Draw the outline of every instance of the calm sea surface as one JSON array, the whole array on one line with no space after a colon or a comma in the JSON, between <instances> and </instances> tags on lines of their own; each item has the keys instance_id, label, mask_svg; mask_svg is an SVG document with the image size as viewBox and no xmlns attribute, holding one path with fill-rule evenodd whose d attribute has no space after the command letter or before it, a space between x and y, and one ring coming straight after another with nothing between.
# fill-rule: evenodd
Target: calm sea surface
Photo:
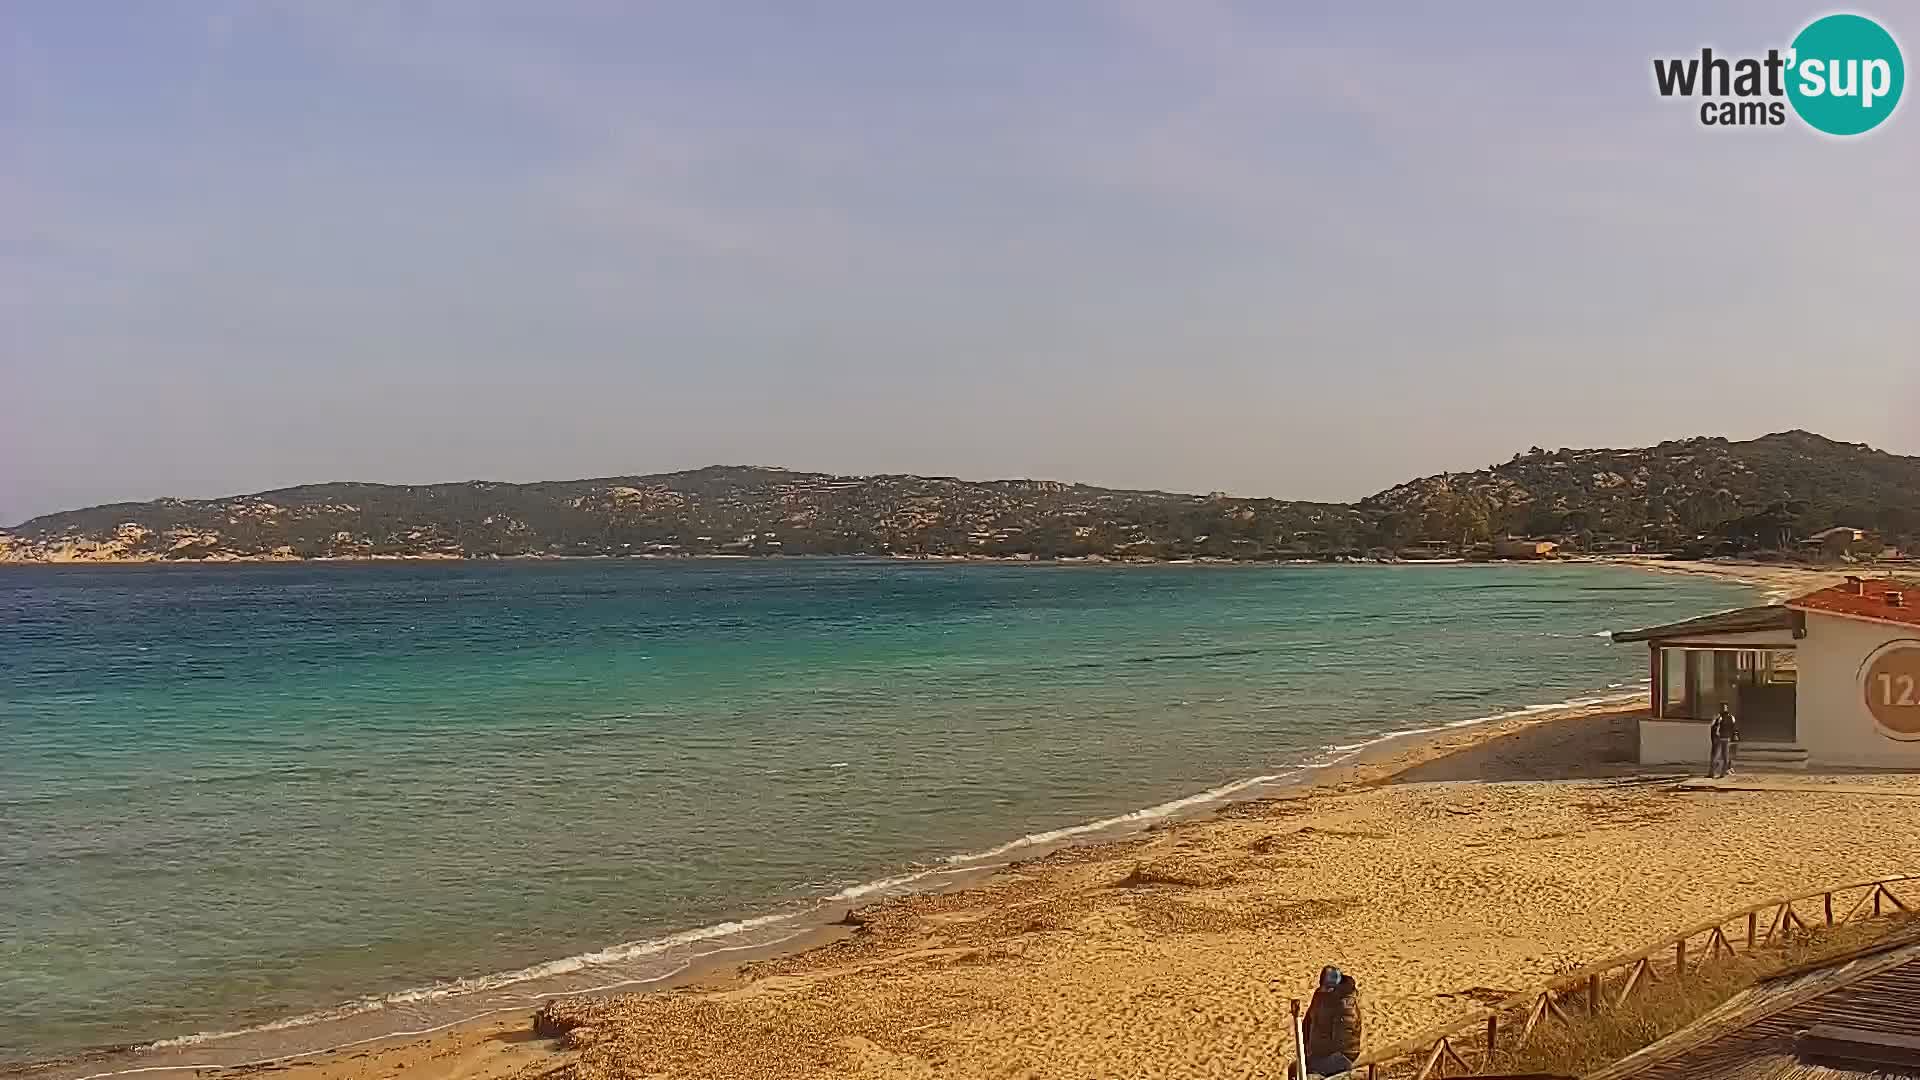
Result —
<instances>
[{"instance_id":1,"label":"calm sea surface","mask_svg":"<svg viewBox=\"0 0 1920 1080\"><path fill-rule=\"evenodd\" d=\"M775 939L783 915L878 879L942 866L939 860L1165 803L1253 776L1283 776L1381 733L1641 686L1645 656L1596 635L1743 602L1743 588L1600 567L1117 568L800 561L0 569L0 1061L254 1025L343 1005L413 1023L506 1003L525 985L580 987L655 976L708 944Z\"/></svg>"}]
</instances>

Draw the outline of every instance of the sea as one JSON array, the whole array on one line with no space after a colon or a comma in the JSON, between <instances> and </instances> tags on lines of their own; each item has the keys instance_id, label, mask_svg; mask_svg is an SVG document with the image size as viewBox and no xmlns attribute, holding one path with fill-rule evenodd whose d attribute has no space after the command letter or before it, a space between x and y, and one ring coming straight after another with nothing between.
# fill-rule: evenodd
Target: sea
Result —
<instances>
[{"instance_id":1,"label":"sea","mask_svg":"<svg viewBox=\"0 0 1920 1080\"><path fill-rule=\"evenodd\" d=\"M1060 841L1128 829L1304 779L1386 737L1566 703L1645 694L1645 652L1609 644L1604 634L1748 602L1741 586L1605 566L1123 566L788 559L0 568L0 1063L67 1059L62 1076L257 1061L533 1005L556 994L657 984L689 966L795 939L823 909L922 888Z\"/></svg>"}]
</instances>

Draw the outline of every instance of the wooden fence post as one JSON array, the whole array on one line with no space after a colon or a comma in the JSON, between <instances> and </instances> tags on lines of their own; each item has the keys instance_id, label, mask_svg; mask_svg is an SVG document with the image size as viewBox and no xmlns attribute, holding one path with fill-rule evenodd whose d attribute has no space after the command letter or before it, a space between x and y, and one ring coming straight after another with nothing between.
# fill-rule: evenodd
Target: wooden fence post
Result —
<instances>
[{"instance_id":1,"label":"wooden fence post","mask_svg":"<svg viewBox=\"0 0 1920 1080\"><path fill-rule=\"evenodd\" d=\"M1833 894L1829 892L1824 895L1824 912L1826 925L1830 927L1834 925L1833 898Z\"/></svg>"},{"instance_id":2,"label":"wooden fence post","mask_svg":"<svg viewBox=\"0 0 1920 1080\"><path fill-rule=\"evenodd\" d=\"M1755 946L1757 934L1757 912L1750 911L1747 915L1746 943L1750 950Z\"/></svg>"},{"instance_id":3,"label":"wooden fence post","mask_svg":"<svg viewBox=\"0 0 1920 1080\"><path fill-rule=\"evenodd\" d=\"M1497 1044L1498 1018L1496 1014L1488 1016L1486 1027L1486 1064L1490 1066L1495 1053Z\"/></svg>"},{"instance_id":4,"label":"wooden fence post","mask_svg":"<svg viewBox=\"0 0 1920 1080\"><path fill-rule=\"evenodd\" d=\"M1307 1065L1308 1059L1305 1044L1305 1033L1302 1026L1301 999L1293 998L1290 1003L1291 1018L1294 1046L1294 1069L1302 1080L1307 1076Z\"/></svg>"},{"instance_id":5,"label":"wooden fence post","mask_svg":"<svg viewBox=\"0 0 1920 1080\"><path fill-rule=\"evenodd\" d=\"M1545 1016L1551 991L1543 991L1536 999L1529 1012L1516 1046L1516 1050L1524 1047L1538 1024Z\"/></svg>"},{"instance_id":6,"label":"wooden fence post","mask_svg":"<svg viewBox=\"0 0 1920 1080\"><path fill-rule=\"evenodd\" d=\"M1768 944L1774 943L1778 935L1785 931L1785 916L1789 905L1783 904L1777 908L1766 932L1764 939Z\"/></svg>"},{"instance_id":7,"label":"wooden fence post","mask_svg":"<svg viewBox=\"0 0 1920 1080\"><path fill-rule=\"evenodd\" d=\"M1597 1015L1600 1007L1600 993L1601 977L1597 973L1589 977L1587 985L1587 1002L1589 1015Z\"/></svg>"},{"instance_id":8,"label":"wooden fence post","mask_svg":"<svg viewBox=\"0 0 1920 1080\"><path fill-rule=\"evenodd\" d=\"M1875 884L1868 892L1862 894L1845 916L1839 921L1843 924L1851 922L1873 896L1877 896L1879 885Z\"/></svg>"},{"instance_id":9,"label":"wooden fence post","mask_svg":"<svg viewBox=\"0 0 1920 1080\"><path fill-rule=\"evenodd\" d=\"M1681 938L1676 944L1675 948L1676 960L1676 970L1678 975L1684 977L1686 973L1687 943L1686 938Z\"/></svg>"},{"instance_id":10,"label":"wooden fence post","mask_svg":"<svg viewBox=\"0 0 1920 1080\"><path fill-rule=\"evenodd\" d=\"M1658 980L1650 958L1643 956L1630 970L1621 988L1615 1003L1616 1008L1624 1004L1643 979L1649 982Z\"/></svg>"}]
</instances>

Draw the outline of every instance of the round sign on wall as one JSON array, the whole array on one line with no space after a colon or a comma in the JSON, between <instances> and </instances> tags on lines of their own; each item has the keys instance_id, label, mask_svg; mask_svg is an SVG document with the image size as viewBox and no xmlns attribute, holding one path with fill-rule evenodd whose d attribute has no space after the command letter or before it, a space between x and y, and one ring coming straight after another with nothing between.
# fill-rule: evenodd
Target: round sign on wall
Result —
<instances>
[{"instance_id":1,"label":"round sign on wall","mask_svg":"<svg viewBox=\"0 0 1920 1080\"><path fill-rule=\"evenodd\" d=\"M1895 641L1884 645L1871 656L1865 666L1862 688L1867 706L1881 732L1891 738L1903 740L1920 740L1920 641Z\"/></svg>"}]
</instances>

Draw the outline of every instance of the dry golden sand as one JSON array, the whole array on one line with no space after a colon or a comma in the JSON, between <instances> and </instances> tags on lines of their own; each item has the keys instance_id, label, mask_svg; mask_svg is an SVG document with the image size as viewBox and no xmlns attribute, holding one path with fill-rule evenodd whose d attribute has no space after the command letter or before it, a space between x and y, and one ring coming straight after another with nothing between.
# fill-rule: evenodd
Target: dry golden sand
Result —
<instances>
[{"instance_id":1,"label":"dry golden sand","mask_svg":"<svg viewBox=\"0 0 1920 1080\"><path fill-rule=\"evenodd\" d=\"M1245 806L1224 817L1017 868L973 892L899 900L861 914L862 932L842 943L745 970L726 988L627 997L583 1005L570 1021L590 1024L586 1047L556 1065L562 1077L1181 1077L1281 1075L1288 995L1304 992L1320 963L1335 960L1362 982L1369 1044L1389 1043L1475 1004L1762 897L1910 869L1920 858L1920 814L1902 798L1810 791L1679 794L1661 784L1627 781L1408 784Z\"/></svg>"},{"instance_id":2,"label":"dry golden sand","mask_svg":"<svg viewBox=\"0 0 1920 1080\"><path fill-rule=\"evenodd\" d=\"M1777 601L1839 583L1849 574L1871 575L1885 572L1870 565L1850 568L1727 561L1689 561L1627 556L1605 558L1598 561L1630 566L1659 573L1723 578L1755 586L1763 590L1769 599Z\"/></svg>"},{"instance_id":3,"label":"dry golden sand","mask_svg":"<svg viewBox=\"0 0 1920 1080\"><path fill-rule=\"evenodd\" d=\"M1920 808L1920 777L1818 778L1788 790L1687 793L1629 775L1630 727L1621 715L1589 708L1466 729L1391 750L1298 797L1244 804L1123 841L1065 850L1004 871L973 890L890 901L856 912L854 932L815 950L758 963L681 990L566 1003L552 1018L570 1030L558 1040L537 1039L522 1017L282 1068L304 1080L429 1080L808 1077L1282 1077L1289 996L1305 994L1320 964L1337 962L1361 981L1369 1046L1387 1044L1486 1000L1769 896L1920 869ZM1819 587L1834 575L1792 569L1695 564L1661 569L1736 577L1783 593Z\"/></svg>"}]
</instances>

